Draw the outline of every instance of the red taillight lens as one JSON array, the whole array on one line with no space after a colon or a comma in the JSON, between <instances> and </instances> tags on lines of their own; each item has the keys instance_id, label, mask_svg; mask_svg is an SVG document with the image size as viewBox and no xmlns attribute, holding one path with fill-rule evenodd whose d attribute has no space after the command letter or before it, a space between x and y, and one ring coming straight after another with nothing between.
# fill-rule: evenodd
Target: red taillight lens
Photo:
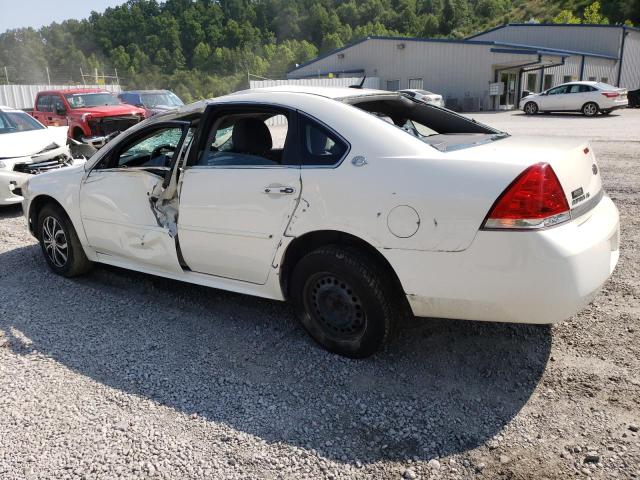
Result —
<instances>
[{"instance_id":1,"label":"red taillight lens","mask_svg":"<svg viewBox=\"0 0 640 480\"><path fill-rule=\"evenodd\" d=\"M487 216L483 225L484 229L532 229L552 226L570 219L570 209L562 187L555 173L548 163L539 163L528 168L518 176L497 200Z\"/></svg>"},{"instance_id":2,"label":"red taillight lens","mask_svg":"<svg viewBox=\"0 0 640 480\"><path fill-rule=\"evenodd\" d=\"M608 98L614 98L620 95L618 92L602 92L602 95Z\"/></svg>"}]
</instances>

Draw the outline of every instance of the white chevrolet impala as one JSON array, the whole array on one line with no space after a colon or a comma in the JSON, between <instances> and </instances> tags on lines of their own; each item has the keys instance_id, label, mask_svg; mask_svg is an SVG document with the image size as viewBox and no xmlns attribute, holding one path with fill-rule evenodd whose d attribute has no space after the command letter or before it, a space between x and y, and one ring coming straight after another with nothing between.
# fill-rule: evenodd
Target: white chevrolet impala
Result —
<instances>
[{"instance_id":1,"label":"white chevrolet impala","mask_svg":"<svg viewBox=\"0 0 640 480\"><path fill-rule=\"evenodd\" d=\"M46 262L58 275L73 276L85 272L95 261L192 283L279 300L291 299L297 308L303 326L316 341L329 350L349 357L364 357L378 350L405 315L491 321L548 324L566 319L587 304L616 267L619 249L619 219L617 209L602 189L600 173L591 147L580 139L513 137L446 110L397 93L351 88L303 88L290 86L243 92L186 106L135 125L103 148L83 166L67 168L33 177L23 190L25 212L31 232L39 239Z\"/></svg>"}]
</instances>

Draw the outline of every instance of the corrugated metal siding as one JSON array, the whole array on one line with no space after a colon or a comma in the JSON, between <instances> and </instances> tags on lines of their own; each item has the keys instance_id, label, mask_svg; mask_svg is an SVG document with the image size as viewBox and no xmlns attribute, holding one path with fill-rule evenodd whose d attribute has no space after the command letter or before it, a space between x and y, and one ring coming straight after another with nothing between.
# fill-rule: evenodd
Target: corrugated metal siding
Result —
<instances>
[{"instance_id":1,"label":"corrugated metal siding","mask_svg":"<svg viewBox=\"0 0 640 480\"><path fill-rule=\"evenodd\" d=\"M567 26L527 25L516 26L508 25L503 28L481 34L472 38L471 40L499 41L570 50L600 54L605 55L618 56L621 39L622 27Z\"/></svg>"},{"instance_id":2,"label":"corrugated metal siding","mask_svg":"<svg viewBox=\"0 0 640 480\"><path fill-rule=\"evenodd\" d=\"M348 87L352 85L358 85L362 80L362 76L358 77L321 78L292 79L284 80L268 80L250 81L250 89L273 87L275 86L290 85L316 86L339 87ZM363 86L366 88L376 89L380 89L380 82L378 77L367 77Z\"/></svg>"},{"instance_id":3,"label":"corrugated metal siding","mask_svg":"<svg viewBox=\"0 0 640 480\"><path fill-rule=\"evenodd\" d=\"M40 85L0 85L0 105L20 109L29 109L33 108L36 95L39 91L56 90L60 90L74 88L98 88L110 91L116 93L122 91L120 85L48 85L42 84Z\"/></svg>"},{"instance_id":4,"label":"corrugated metal siding","mask_svg":"<svg viewBox=\"0 0 640 480\"><path fill-rule=\"evenodd\" d=\"M640 32L631 30L628 30L628 34L625 40L620 86L627 88L630 90L640 89Z\"/></svg>"},{"instance_id":5,"label":"corrugated metal siding","mask_svg":"<svg viewBox=\"0 0 640 480\"><path fill-rule=\"evenodd\" d=\"M597 82L605 79L609 83L616 83L617 67L617 62L612 60L590 57L585 57L585 65L582 80L588 80L593 76ZM570 81L580 80L580 73L582 58L581 56L573 56L566 58L564 65L550 68L544 68L544 75L553 75L552 87L566 82L564 77L571 77Z\"/></svg>"},{"instance_id":6,"label":"corrugated metal siding","mask_svg":"<svg viewBox=\"0 0 640 480\"><path fill-rule=\"evenodd\" d=\"M489 83L494 82L493 65L515 65L537 60L537 54L525 55L490 52L490 45L479 45L456 43L410 41L399 39L370 39L294 71L289 74L289 78L298 78L316 74L355 69L364 69L367 75L380 77L380 88L386 88L387 81L399 80L399 89L408 88L410 79L423 78L424 89L439 93L446 99L456 101L459 106L468 105L475 105L479 108L488 109L492 108L488 90Z\"/></svg>"},{"instance_id":7,"label":"corrugated metal siding","mask_svg":"<svg viewBox=\"0 0 640 480\"><path fill-rule=\"evenodd\" d=\"M589 80L595 78L596 81L601 81L605 80L606 83L613 84L617 83L617 68L618 62L604 59L592 58L587 57L585 60L585 64L583 80Z\"/></svg>"}]
</instances>

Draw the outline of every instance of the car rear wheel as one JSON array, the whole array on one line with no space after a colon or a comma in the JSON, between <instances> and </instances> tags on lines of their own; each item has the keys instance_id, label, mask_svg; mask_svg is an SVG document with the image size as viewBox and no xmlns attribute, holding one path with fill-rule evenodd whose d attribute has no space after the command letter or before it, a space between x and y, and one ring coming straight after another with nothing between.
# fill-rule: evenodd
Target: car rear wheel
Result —
<instances>
[{"instance_id":1,"label":"car rear wheel","mask_svg":"<svg viewBox=\"0 0 640 480\"><path fill-rule=\"evenodd\" d=\"M38 234L41 248L48 265L57 274L67 277L72 277L84 273L90 269L91 263L87 258L81 245L75 230L68 217L60 208L53 205L47 205L40 212L38 218Z\"/></svg>"},{"instance_id":2,"label":"car rear wheel","mask_svg":"<svg viewBox=\"0 0 640 480\"><path fill-rule=\"evenodd\" d=\"M524 107L524 110L526 114L530 115L534 115L538 113L538 107L536 103L534 102L527 102Z\"/></svg>"},{"instance_id":3,"label":"car rear wheel","mask_svg":"<svg viewBox=\"0 0 640 480\"><path fill-rule=\"evenodd\" d=\"M593 102L587 102L582 108L582 113L586 116L592 117L598 114L599 109L597 104Z\"/></svg>"},{"instance_id":4,"label":"car rear wheel","mask_svg":"<svg viewBox=\"0 0 640 480\"><path fill-rule=\"evenodd\" d=\"M372 259L353 248L338 246L326 246L309 253L298 262L291 276L291 294L300 319L307 332L322 346L329 351L351 358L363 358L372 355L390 338L397 317L401 316L402 309L397 307L395 290L382 269Z\"/></svg>"}]
</instances>

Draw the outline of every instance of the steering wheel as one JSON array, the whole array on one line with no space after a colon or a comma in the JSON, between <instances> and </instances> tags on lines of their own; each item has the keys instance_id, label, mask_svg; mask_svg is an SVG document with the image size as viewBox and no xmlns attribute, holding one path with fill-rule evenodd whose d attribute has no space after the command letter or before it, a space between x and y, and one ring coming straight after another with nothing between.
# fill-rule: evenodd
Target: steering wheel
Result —
<instances>
[{"instance_id":1,"label":"steering wheel","mask_svg":"<svg viewBox=\"0 0 640 480\"><path fill-rule=\"evenodd\" d=\"M157 158L163 156L166 158L164 166L169 166L170 162L170 159L175 152L176 146L168 144L164 144L156 147L152 151L149 159L152 161Z\"/></svg>"},{"instance_id":2,"label":"steering wheel","mask_svg":"<svg viewBox=\"0 0 640 480\"><path fill-rule=\"evenodd\" d=\"M151 153L151 158L154 158L160 155L165 155L172 154L176 151L176 146L168 144L164 144L156 147L155 147Z\"/></svg>"}]
</instances>

